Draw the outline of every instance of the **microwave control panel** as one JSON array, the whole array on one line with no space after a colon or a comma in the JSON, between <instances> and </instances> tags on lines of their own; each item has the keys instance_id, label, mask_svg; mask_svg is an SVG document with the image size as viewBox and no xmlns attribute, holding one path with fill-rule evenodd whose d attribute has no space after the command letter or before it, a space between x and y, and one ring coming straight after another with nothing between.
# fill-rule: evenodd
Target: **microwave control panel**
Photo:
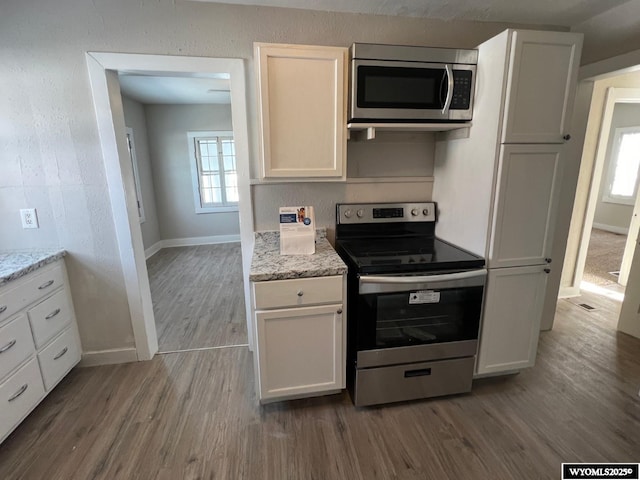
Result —
<instances>
[{"instance_id":1,"label":"microwave control panel","mask_svg":"<svg viewBox=\"0 0 640 480\"><path fill-rule=\"evenodd\" d=\"M473 84L473 77L472 79L473 72L470 70L457 70L453 69L454 84L453 95L450 109L459 110L466 110L470 108L471 95L471 91Z\"/></svg>"}]
</instances>

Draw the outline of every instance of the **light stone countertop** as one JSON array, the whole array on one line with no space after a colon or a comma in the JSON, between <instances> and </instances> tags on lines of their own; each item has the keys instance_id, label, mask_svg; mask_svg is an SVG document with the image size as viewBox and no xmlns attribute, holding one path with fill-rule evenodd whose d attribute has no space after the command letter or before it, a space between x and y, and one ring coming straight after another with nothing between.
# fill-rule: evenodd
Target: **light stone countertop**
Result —
<instances>
[{"instance_id":1,"label":"light stone countertop","mask_svg":"<svg viewBox=\"0 0 640 480\"><path fill-rule=\"evenodd\" d=\"M316 237L316 250L314 255L280 255L279 232L256 232L254 249L249 278L253 281L265 281L315 277L341 275L347 272L347 267L328 241L324 230L318 230Z\"/></svg>"},{"instance_id":2,"label":"light stone countertop","mask_svg":"<svg viewBox=\"0 0 640 480\"><path fill-rule=\"evenodd\" d=\"M26 251L10 251L0 252L0 287L29 273L62 258L66 255L66 251L61 249L35 249Z\"/></svg>"}]
</instances>

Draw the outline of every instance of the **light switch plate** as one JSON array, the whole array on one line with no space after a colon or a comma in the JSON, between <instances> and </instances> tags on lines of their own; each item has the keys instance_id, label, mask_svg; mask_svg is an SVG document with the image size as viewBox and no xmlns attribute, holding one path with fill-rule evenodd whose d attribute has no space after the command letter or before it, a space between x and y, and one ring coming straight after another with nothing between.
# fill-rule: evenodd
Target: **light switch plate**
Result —
<instances>
[{"instance_id":1,"label":"light switch plate","mask_svg":"<svg viewBox=\"0 0 640 480\"><path fill-rule=\"evenodd\" d=\"M34 208L27 209L20 209L21 220L23 229L28 229L32 228L35 229L39 228L36 209Z\"/></svg>"}]
</instances>

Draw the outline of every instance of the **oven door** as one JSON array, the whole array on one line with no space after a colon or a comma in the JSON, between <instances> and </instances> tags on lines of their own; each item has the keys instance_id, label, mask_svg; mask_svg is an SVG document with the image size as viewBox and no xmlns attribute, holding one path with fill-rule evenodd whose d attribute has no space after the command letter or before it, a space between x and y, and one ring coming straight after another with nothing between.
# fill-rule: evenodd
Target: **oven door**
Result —
<instances>
[{"instance_id":1,"label":"oven door","mask_svg":"<svg viewBox=\"0 0 640 480\"><path fill-rule=\"evenodd\" d=\"M356 339L358 368L475 355L476 351L485 282L487 273L486 268L470 271L414 276L382 275L360 275L359 280Z\"/></svg>"}]
</instances>

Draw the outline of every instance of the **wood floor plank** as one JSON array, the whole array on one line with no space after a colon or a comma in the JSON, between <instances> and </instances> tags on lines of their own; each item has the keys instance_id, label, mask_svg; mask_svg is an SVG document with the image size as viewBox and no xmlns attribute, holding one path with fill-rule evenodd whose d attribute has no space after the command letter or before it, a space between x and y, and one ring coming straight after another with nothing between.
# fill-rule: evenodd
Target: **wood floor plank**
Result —
<instances>
[{"instance_id":1,"label":"wood floor plank","mask_svg":"<svg viewBox=\"0 0 640 480\"><path fill-rule=\"evenodd\" d=\"M75 369L0 447L0 479L23 479L141 479L378 480L459 479L558 479L562 462L639 462L640 454L640 340L615 331L615 301L586 293L582 298L559 302L554 329L541 335L537 365L517 375L477 380L469 394L369 408L355 408L346 393L260 406L255 401L251 354L246 347L198 351L158 356L149 362ZM588 312L576 304L590 303L597 308Z\"/></svg>"},{"instance_id":2,"label":"wood floor plank","mask_svg":"<svg viewBox=\"0 0 640 480\"><path fill-rule=\"evenodd\" d=\"M167 248L161 250L147 261L150 285L157 330L159 348L161 352L199 348L246 344L247 340L241 254L240 243L227 243L223 244Z\"/></svg>"}]
</instances>

